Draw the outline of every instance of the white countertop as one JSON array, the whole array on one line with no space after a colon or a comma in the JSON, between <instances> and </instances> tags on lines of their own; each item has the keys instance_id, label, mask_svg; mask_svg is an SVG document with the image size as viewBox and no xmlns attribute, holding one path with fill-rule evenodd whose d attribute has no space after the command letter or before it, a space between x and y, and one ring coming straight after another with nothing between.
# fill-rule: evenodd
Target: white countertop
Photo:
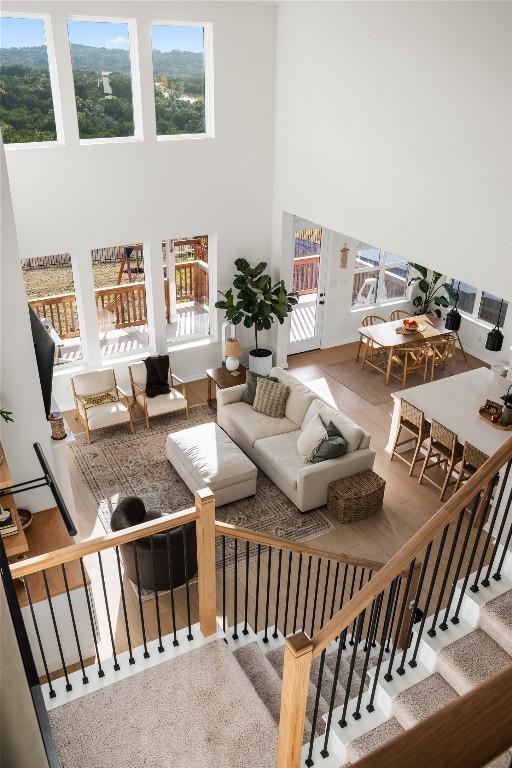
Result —
<instances>
[{"instance_id":1,"label":"white countertop","mask_svg":"<svg viewBox=\"0 0 512 768\"><path fill-rule=\"evenodd\" d=\"M456 433L460 443L467 441L489 456L512 436L512 431L505 431L494 428L480 418L478 411L488 398L501 403L500 397L505 394L510 383L487 368L482 367L477 369L407 389L395 392L392 396L396 399L403 398L423 411L427 420L435 419Z\"/></svg>"}]
</instances>

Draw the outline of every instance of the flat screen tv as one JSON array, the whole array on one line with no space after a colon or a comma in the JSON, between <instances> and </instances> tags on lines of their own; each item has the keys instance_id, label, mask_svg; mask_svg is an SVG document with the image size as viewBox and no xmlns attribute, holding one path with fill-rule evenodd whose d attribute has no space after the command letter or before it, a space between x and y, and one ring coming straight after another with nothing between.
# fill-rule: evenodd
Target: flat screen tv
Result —
<instances>
[{"instance_id":1,"label":"flat screen tv","mask_svg":"<svg viewBox=\"0 0 512 768\"><path fill-rule=\"evenodd\" d=\"M29 303L29 311L33 341L34 345L41 389L47 419L50 415L51 405L52 385L55 348L55 344L47 332Z\"/></svg>"}]
</instances>

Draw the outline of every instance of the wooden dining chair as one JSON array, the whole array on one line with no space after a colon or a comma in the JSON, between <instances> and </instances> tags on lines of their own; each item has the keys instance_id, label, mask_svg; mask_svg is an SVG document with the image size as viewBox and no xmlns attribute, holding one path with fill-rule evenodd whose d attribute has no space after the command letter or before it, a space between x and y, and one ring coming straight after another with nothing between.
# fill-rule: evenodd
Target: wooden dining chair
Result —
<instances>
[{"instance_id":1,"label":"wooden dining chair","mask_svg":"<svg viewBox=\"0 0 512 768\"><path fill-rule=\"evenodd\" d=\"M436 367L442 367L446 369L447 364L451 364L452 375L455 369L455 358L457 338L453 333L448 336L442 337L438 339L431 339L427 344L428 365L430 372L430 380L433 381L435 377L435 371Z\"/></svg>"},{"instance_id":2,"label":"wooden dining chair","mask_svg":"<svg viewBox=\"0 0 512 768\"><path fill-rule=\"evenodd\" d=\"M425 418L424 412L413 405L404 399L400 399L400 406L399 425L390 458L391 462L395 456L404 462L409 466L409 476L413 475L414 469L417 462L421 460L419 454L424 441L429 437L430 431L430 424ZM412 435L400 441L400 437L403 430ZM408 458L407 455L413 449L412 458ZM398 449L406 445L409 446L399 451Z\"/></svg>"},{"instance_id":3,"label":"wooden dining chair","mask_svg":"<svg viewBox=\"0 0 512 768\"><path fill-rule=\"evenodd\" d=\"M436 487L441 490L440 496L440 500L443 501L448 486L457 480L451 478L457 464L461 461L463 449L459 442L456 434L438 421L432 419L431 424L429 441L426 456L419 477L419 485L425 479ZM445 477L441 486L432 476L427 474L427 470L434 468L444 471Z\"/></svg>"},{"instance_id":4,"label":"wooden dining chair","mask_svg":"<svg viewBox=\"0 0 512 768\"><path fill-rule=\"evenodd\" d=\"M391 375L395 378L401 379L402 386L405 387L408 375L419 372L423 374L423 379L425 382L427 375L427 369L429 361L426 342L422 341L415 344L396 348L393 353ZM394 372L393 366L399 369L400 375Z\"/></svg>"},{"instance_id":5,"label":"wooden dining chair","mask_svg":"<svg viewBox=\"0 0 512 768\"><path fill-rule=\"evenodd\" d=\"M387 321L380 316L376 315L368 315L363 318L362 323L362 327L368 327L380 323L384 323ZM363 344L369 344L369 350L377 346L366 337L360 334L360 338L356 357L356 361L359 361L361 350ZM364 356L363 358L363 366L364 364Z\"/></svg>"},{"instance_id":6,"label":"wooden dining chair","mask_svg":"<svg viewBox=\"0 0 512 768\"><path fill-rule=\"evenodd\" d=\"M397 310L393 310L390 314L390 321L396 321L402 319L408 318L411 317L410 312L400 309L395 309Z\"/></svg>"}]
</instances>

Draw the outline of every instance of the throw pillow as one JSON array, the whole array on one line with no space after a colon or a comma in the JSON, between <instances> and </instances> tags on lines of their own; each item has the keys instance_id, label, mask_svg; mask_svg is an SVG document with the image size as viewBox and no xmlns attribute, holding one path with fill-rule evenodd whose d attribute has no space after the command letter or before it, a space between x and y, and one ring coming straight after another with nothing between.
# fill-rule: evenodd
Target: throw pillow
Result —
<instances>
[{"instance_id":1,"label":"throw pillow","mask_svg":"<svg viewBox=\"0 0 512 768\"><path fill-rule=\"evenodd\" d=\"M312 463L315 456L321 445L327 439L328 434L319 416L317 414L306 426L300 433L297 442L297 451L305 463Z\"/></svg>"},{"instance_id":2,"label":"throw pillow","mask_svg":"<svg viewBox=\"0 0 512 768\"><path fill-rule=\"evenodd\" d=\"M111 391L103 393L100 393L84 397L84 402L86 406L94 406L103 404L109 402L117 402L117 396Z\"/></svg>"},{"instance_id":3,"label":"throw pillow","mask_svg":"<svg viewBox=\"0 0 512 768\"><path fill-rule=\"evenodd\" d=\"M312 463L319 463L326 460L336 458L347 453L348 446L343 436L333 423L331 420L326 428L327 435L327 439L323 440L312 459Z\"/></svg>"},{"instance_id":4,"label":"throw pillow","mask_svg":"<svg viewBox=\"0 0 512 768\"><path fill-rule=\"evenodd\" d=\"M266 378L261 377L257 379L256 388L256 392L253 405L253 409L259 412L274 418L283 418L285 413L286 401L290 391L289 387L277 381L272 381Z\"/></svg>"},{"instance_id":5,"label":"throw pillow","mask_svg":"<svg viewBox=\"0 0 512 768\"><path fill-rule=\"evenodd\" d=\"M259 378L266 378L273 382L278 380L274 377L270 377L257 373L253 371L247 370L246 375L246 382L244 391L242 392L241 401L253 406L256 393L257 382Z\"/></svg>"}]
</instances>

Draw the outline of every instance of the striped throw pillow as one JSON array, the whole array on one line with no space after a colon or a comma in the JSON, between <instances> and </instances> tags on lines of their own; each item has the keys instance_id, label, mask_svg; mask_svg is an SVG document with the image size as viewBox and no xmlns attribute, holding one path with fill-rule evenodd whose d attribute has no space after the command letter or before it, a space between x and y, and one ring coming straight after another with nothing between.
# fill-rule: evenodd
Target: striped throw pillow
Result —
<instances>
[{"instance_id":1,"label":"striped throw pillow","mask_svg":"<svg viewBox=\"0 0 512 768\"><path fill-rule=\"evenodd\" d=\"M253 405L254 410L274 418L280 418L284 417L286 402L290 392L290 388L280 382L264 378L258 378L256 386L256 392Z\"/></svg>"}]
</instances>

